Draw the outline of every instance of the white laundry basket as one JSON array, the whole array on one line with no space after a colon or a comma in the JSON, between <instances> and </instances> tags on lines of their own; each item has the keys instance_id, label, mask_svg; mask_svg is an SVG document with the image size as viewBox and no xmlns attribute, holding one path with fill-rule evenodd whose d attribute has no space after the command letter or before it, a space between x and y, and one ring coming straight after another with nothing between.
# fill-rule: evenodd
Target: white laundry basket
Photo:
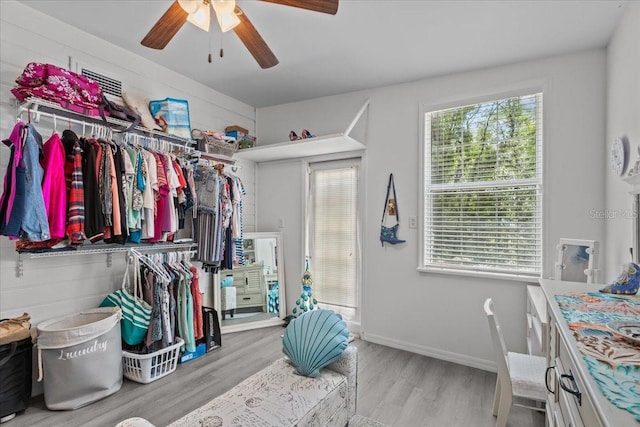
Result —
<instances>
[{"instance_id":1,"label":"white laundry basket","mask_svg":"<svg viewBox=\"0 0 640 427\"><path fill-rule=\"evenodd\" d=\"M37 327L38 334L37 343L39 376L38 381L43 380L45 406L51 410L70 410L79 408L117 392L122 386L122 348L120 326L121 311L119 307L107 307L87 310L73 315L53 319L40 323Z\"/></svg>"}]
</instances>

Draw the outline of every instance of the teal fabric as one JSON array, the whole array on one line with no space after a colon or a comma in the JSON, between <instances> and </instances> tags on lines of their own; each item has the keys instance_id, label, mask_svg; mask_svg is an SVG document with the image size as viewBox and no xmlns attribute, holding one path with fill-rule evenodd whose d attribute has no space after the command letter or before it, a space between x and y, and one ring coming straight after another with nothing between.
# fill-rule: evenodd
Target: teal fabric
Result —
<instances>
[{"instance_id":1,"label":"teal fabric","mask_svg":"<svg viewBox=\"0 0 640 427\"><path fill-rule=\"evenodd\" d=\"M640 422L640 388L636 385L640 384L640 368L632 354L628 351L622 353L630 356L627 361L621 354L616 353L616 349L619 345L618 340L606 327L607 323L617 321L638 321L638 313L640 313L640 302L633 299L606 293L589 292L554 296L561 311L570 328L574 324L574 335L579 344L584 342L593 343L600 341L606 341L607 345L593 346L591 354L585 354L580 345L578 346L589 370L603 395L616 406L632 413ZM603 348L607 351L602 355L602 359L614 358L617 366L596 359L593 351L598 348ZM588 340L583 339L588 336Z\"/></svg>"},{"instance_id":2,"label":"teal fabric","mask_svg":"<svg viewBox=\"0 0 640 427\"><path fill-rule=\"evenodd\" d=\"M349 332L346 324L340 315L330 310L319 309L306 312L291 321L287 327L283 340L283 351L290 359L296 368L296 372L300 375L316 378L320 375L320 370L340 357L348 345Z\"/></svg>"},{"instance_id":3,"label":"teal fabric","mask_svg":"<svg viewBox=\"0 0 640 427\"><path fill-rule=\"evenodd\" d=\"M227 276L222 279L221 278L220 286L223 288L228 287L232 287L234 283L234 279L233 276Z\"/></svg>"}]
</instances>

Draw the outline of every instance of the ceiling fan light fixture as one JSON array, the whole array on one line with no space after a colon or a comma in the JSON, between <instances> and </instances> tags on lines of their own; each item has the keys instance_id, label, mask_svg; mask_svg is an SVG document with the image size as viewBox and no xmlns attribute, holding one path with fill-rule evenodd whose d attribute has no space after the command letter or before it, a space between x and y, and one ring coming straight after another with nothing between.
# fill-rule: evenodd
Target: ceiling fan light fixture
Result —
<instances>
[{"instance_id":1,"label":"ceiling fan light fixture","mask_svg":"<svg viewBox=\"0 0 640 427\"><path fill-rule=\"evenodd\" d=\"M178 0L178 3L180 6L186 13L191 14L196 12L199 8L203 1L199 0Z\"/></svg>"},{"instance_id":2,"label":"ceiling fan light fixture","mask_svg":"<svg viewBox=\"0 0 640 427\"><path fill-rule=\"evenodd\" d=\"M235 0L212 0L211 3L215 12L216 17L223 33L229 31L235 27L240 23L240 19L236 15L234 11L235 9Z\"/></svg>"},{"instance_id":3,"label":"ceiling fan light fixture","mask_svg":"<svg viewBox=\"0 0 640 427\"><path fill-rule=\"evenodd\" d=\"M189 14L186 20L201 29L208 32L210 27L210 12L209 5L205 3L200 3L200 4L195 12Z\"/></svg>"}]
</instances>

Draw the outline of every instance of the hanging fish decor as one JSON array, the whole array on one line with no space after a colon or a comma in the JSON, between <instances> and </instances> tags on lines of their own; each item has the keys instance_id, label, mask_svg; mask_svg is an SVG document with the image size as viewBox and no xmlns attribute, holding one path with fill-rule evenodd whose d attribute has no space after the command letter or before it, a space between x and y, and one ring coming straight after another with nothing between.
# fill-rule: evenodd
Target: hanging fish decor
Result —
<instances>
[{"instance_id":1,"label":"hanging fish decor","mask_svg":"<svg viewBox=\"0 0 640 427\"><path fill-rule=\"evenodd\" d=\"M317 306L318 302L313 296L311 287L313 282L310 270L309 264L309 260L307 258L306 262L305 271L302 277L302 292L300 298L296 300L296 307L294 307L292 311L295 316L297 316L308 311L314 310Z\"/></svg>"}]
</instances>

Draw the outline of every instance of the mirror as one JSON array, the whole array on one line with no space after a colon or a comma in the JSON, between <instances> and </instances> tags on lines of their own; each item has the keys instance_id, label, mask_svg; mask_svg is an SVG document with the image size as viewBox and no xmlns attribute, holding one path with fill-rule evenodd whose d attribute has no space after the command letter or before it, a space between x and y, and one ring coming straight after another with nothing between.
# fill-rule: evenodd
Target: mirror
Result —
<instances>
[{"instance_id":1,"label":"mirror","mask_svg":"<svg viewBox=\"0 0 640 427\"><path fill-rule=\"evenodd\" d=\"M559 280L590 283L598 283L599 278L598 261L598 241L592 240L566 239L561 237L556 248L558 253L558 258L555 267L555 279Z\"/></svg>"},{"instance_id":2,"label":"mirror","mask_svg":"<svg viewBox=\"0 0 640 427\"><path fill-rule=\"evenodd\" d=\"M282 235L278 232L257 232L244 234L242 249L236 253L233 269L221 269L215 277L215 307L221 319L221 332L226 333L271 326L280 325L286 314L285 292Z\"/></svg>"}]
</instances>

